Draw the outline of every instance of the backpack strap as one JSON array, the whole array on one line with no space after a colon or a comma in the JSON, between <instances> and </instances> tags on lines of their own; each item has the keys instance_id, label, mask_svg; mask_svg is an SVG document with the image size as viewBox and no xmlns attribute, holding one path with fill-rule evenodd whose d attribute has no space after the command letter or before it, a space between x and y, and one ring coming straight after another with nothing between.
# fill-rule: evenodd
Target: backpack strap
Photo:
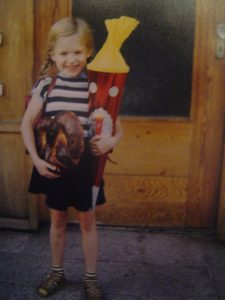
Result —
<instances>
[{"instance_id":1,"label":"backpack strap","mask_svg":"<svg viewBox=\"0 0 225 300\"><path fill-rule=\"evenodd\" d=\"M47 99L47 98L50 93L53 89L55 85L56 80L56 76L54 77L53 77L51 82L48 88L46 96L46 101Z\"/></svg>"},{"instance_id":2,"label":"backpack strap","mask_svg":"<svg viewBox=\"0 0 225 300\"><path fill-rule=\"evenodd\" d=\"M48 102L48 96L53 89L55 85L56 80L56 76L54 77L52 77L52 79L48 88L46 96L46 101L45 99L43 107L42 111L42 115L44 113Z\"/></svg>"}]
</instances>

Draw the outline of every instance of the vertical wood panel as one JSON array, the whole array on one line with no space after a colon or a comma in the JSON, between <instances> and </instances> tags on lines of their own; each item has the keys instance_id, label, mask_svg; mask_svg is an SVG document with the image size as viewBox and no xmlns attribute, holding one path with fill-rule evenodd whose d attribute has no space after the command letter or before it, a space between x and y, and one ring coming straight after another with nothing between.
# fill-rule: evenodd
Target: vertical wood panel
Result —
<instances>
[{"instance_id":1,"label":"vertical wood panel","mask_svg":"<svg viewBox=\"0 0 225 300\"><path fill-rule=\"evenodd\" d=\"M22 154L24 147L19 133L16 134L12 133L13 134L0 134L0 153L1 161L0 184L0 190L1 196L0 207L1 215L7 217L14 217L25 218L28 214L28 207L27 202L24 198L26 190L25 174L24 163L24 159Z\"/></svg>"},{"instance_id":2,"label":"vertical wood panel","mask_svg":"<svg viewBox=\"0 0 225 300\"><path fill-rule=\"evenodd\" d=\"M48 32L53 23L58 20L62 18L67 17L71 15L72 5L71 0L34 0L34 10L35 22L34 29L35 27L34 36L34 46L35 52L34 57L35 55L34 64L34 79L37 79L40 68L43 58L43 52L45 49L45 45L47 37Z\"/></svg>"},{"instance_id":3,"label":"vertical wood panel","mask_svg":"<svg viewBox=\"0 0 225 300\"><path fill-rule=\"evenodd\" d=\"M11 121L21 119L24 109L23 97L32 81L33 47L33 6L31 0L9 0L11 1L4 0L0 0L0 27L3 37L3 42L0 48L1 65L0 72L0 80L2 80L4 85L4 95L0 97L0 120L9 120Z\"/></svg>"},{"instance_id":4,"label":"vertical wood panel","mask_svg":"<svg viewBox=\"0 0 225 300\"><path fill-rule=\"evenodd\" d=\"M4 227L22 229L37 229L37 213L36 204L33 200L33 197L27 193L27 188L30 172L29 162L25 154L24 147L20 133L20 121L24 112L24 96L31 87L33 80L33 0L2 0L0 3L0 26L3 37L3 43L0 48L1 63L0 74L0 79L4 84L4 96L0 98L0 175L0 227Z\"/></svg>"},{"instance_id":5,"label":"vertical wood panel","mask_svg":"<svg viewBox=\"0 0 225 300\"><path fill-rule=\"evenodd\" d=\"M187 206L187 225L191 226L210 227L215 226L218 201L221 164L223 144L223 140L225 113L224 71L225 61L216 59L215 54L216 28L216 24L225 20L225 0L198 0L196 10L197 14L196 21L195 46L194 57L193 84L193 112L194 131L192 151L189 190Z\"/></svg>"}]
</instances>

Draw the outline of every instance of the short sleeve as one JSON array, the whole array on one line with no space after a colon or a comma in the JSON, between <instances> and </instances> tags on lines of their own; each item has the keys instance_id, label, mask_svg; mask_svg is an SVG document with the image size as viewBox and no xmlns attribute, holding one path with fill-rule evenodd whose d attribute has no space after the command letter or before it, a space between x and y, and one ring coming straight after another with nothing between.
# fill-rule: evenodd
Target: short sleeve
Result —
<instances>
[{"instance_id":1,"label":"short sleeve","mask_svg":"<svg viewBox=\"0 0 225 300\"><path fill-rule=\"evenodd\" d=\"M46 97L48 89L50 85L52 79L50 78L52 77L45 77L45 78L38 80L35 84L32 90L31 94L40 99L40 101L46 102Z\"/></svg>"}]
</instances>

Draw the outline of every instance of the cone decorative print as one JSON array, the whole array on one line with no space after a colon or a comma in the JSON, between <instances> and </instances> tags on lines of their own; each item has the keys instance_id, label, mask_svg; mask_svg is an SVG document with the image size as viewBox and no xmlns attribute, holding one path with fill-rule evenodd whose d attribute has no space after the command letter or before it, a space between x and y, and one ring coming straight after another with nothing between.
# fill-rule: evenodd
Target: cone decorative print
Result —
<instances>
[{"instance_id":1,"label":"cone decorative print","mask_svg":"<svg viewBox=\"0 0 225 300\"><path fill-rule=\"evenodd\" d=\"M124 89L127 75L129 71L129 67L126 63L120 51L120 49L123 43L140 22L133 18L125 16L119 17L121 18L106 20L105 23L108 34L107 38L103 46L97 54L93 61L87 65L89 82L89 99L91 116L90 117L93 130L95 134L113 135L115 124L117 118ZM94 157L93 166L94 173L93 182L93 201L92 205L94 210L96 203L100 183L102 178L107 157L107 153L103 155Z\"/></svg>"}]
</instances>

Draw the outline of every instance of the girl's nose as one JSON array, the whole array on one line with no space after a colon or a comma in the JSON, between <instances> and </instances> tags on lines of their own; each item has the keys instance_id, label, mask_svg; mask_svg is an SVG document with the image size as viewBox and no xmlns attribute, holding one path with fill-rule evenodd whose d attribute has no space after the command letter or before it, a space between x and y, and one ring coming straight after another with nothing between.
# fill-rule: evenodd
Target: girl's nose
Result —
<instances>
[{"instance_id":1,"label":"girl's nose","mask_svg":"<svg viewBox=\"0 0 225 300\"><path fill-rule=\"evenodd\" d=\"M67 58L68 62L71 62L69 63L76 61L76 55L73 53L69 53L71 54L68 54Z\"/></svg>"}]
</instances>

